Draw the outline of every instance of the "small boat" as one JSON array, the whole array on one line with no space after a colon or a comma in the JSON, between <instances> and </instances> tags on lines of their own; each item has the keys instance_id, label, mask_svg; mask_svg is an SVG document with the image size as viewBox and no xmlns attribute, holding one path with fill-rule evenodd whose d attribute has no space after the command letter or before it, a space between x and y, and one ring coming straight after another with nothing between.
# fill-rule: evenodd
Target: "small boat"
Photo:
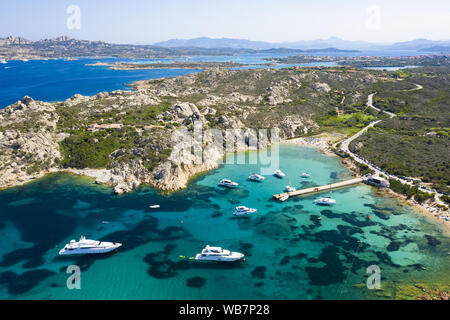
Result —
<instances>
[{"instance_id":1,"label":"small boat","mask_svg":"<svg viewBox=\"0 0 450 320\"><path fill-rule=\"evenodd\" d=\"M283 202L289 199L289 195L286 195L279 198L280 203L281 202Z\"/></svg>"},{"instance_id":2,"label":"small boat","mask_svg":"<svg viewBox=\"0 0 450 320\"><path fill-rule=\"evenodd\" d=\"M71 240L69 244L66 244L64 248L59 251L59 255L73 255L94 254L98 254L107 253L117 249L123 245L121 243L109 242L103 242L95 240L91 240L87 239L83 236L81 236L80 241L76 242L75 240Z\"/></svg>"},{"instance_id":3,"label":"small boat","mask_svg":"<svg viewBox=\"0 0 450 320\"><path fill-rule=\"evenodd\" d=\"M244 254L237 252L232 252L228 250L224 249L220 247L212 247L208 245L202 250L203 251L195 256L195 260L202 261L212 261L231 262L239 260L243 258Z\"/></svg>"},{"instance_id":4,"label":"small boat","mask_svg":"<svg viewBox=\"0 0 450 320\"><path fill-rule=\"evenodd\" d=\"M105 224L109 224L111 222L107 221L103 221L100 223Z\"/></svg>"},{"instance_id":5,"label":"small boat","mask_svg":"<svg viewBox=\"0 0 450 320\"><path fill-rule=\"evenodd\" d=\"M0 64L7 64L7 61L4 60L0 60Z\"/></svg>"},{"instance_id":6,"label":"small boat","mask_svg":"<svg viewBox=\"0 0 450 320\"><path fill-rule=\"evenodd\" d=\"M236 188L240 185L239 184L228 179L224 179L219 182L219 186L230 188Z\"/></svg>"},{"instance_id":7,"label":"small boat","mask_svg":"<svg viewBox=\"0 0 450 320\"><path fill-rule=\"evenodd\" d=\"M304 172L304 173L301 174L301 177L304 178L309 178L312 176L309 174Z\"/></svg>"},{"instance_id":8,"label":"small boat","mask_svg":"<svg viewBox=\"0 0 450 320\"><path fill-rule=\"evenodd\" d=\"M257 182L261 182L266 179L262 176L255 173L252 173L248 178L248 180Z\"/></svg>"},{"instance_id":9,"label":"small boat","mask_svg":"<svg viewBox=\"0 0 450 320\"><path fill-rule=\"evenodd\" d=\"M288 185L289 186L286 186L285 190L288 192L292 192L296 191L296 188L292 187Z\"/></svg>"},{"instance_id":10,"label":"small boat","mask_svg":"<svg viewBox=\"0 0 450 320\"><path fill-rule=\"evenodd\" d=\"M323 205L331 205L336 204L336 200L331 198L332 197L325 197L318 199L314 201L316 204Z\"/></svg>"},{"instance_id":11,"label":"small boat","mask_svg":"<svg viewBox=\"0 0 450 320\"><path fill-rule=\"evenodd\" d=\"M276 176L280 178L282 178L286 176L285 173L284 173L280 170L279 169L275 171L274 174Z\"/></svg>"},{"instance_id":12,"label":"small boat","mask_svg":"<svg viewBox=\"0 0 450 320\"><path fill-rule=\"evenodd\" d=\"M257 209L245 207L246 206L238 206L237 208L236 206L236 210L233 214L237 216L244 215L250 215L257 212Z\"/></svg>"},{"instance_id":13,"label":"small boat","mask_svg":"<svg viewBox=\"0 0 450 320\"><path fill-rule=\"evenodd\" d=\"M148 207L151 209L156 209L160 208L160 205L152 205Z\"/></svg>"}]
</instances>

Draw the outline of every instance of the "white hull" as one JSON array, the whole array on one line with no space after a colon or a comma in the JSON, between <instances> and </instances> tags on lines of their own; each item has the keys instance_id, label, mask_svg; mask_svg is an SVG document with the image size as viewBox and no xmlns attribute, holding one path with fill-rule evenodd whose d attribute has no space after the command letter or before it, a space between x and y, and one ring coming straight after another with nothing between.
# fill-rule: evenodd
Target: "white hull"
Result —
<instances>
[{"instance_id":1,"label":"white hull","mask_svg":"<svg viewBox=\"0 0 450 320\"><path fill-rule=\"evenodd\" d=\"M253 174L249 176L248 180L256 182L261 182L265 180L266 179L262 176L255 174Z\"/></svg>"},{"instance_id":2,"label":"white hull","mask_svg":"<svg viewBox=\"0 0 450 320\"><path fill-rule=\"evenodd\" d=\"M119 246L115 246L110 248L100 249L91 249L69 250L71 251L62 249L59 253L61 255L76 255L95 254L101 254L108 253L115 250L121 246L120 244Z\"/></svg>"},{"instance_id":3,"label":"white hull","mask_svg":"<svg viewBox=\"0 0 450 320\"><path fill-rule=\"evenodd\" d=\"M237 261L243 258L244 255L240 254L236 256L224 257L203 256L201 254L197 254L195 258L195 260L200 261L211 261L226 262L230 262Z\"/></svg>"},{"instance_id":4,"label":"white hull","mask_svg":"<svg viewBox=\"0 0 450 320\"><path fill-rule=\"evenodd\" d=\"M117 249L123 245L119 243L112 244L111 242L111 245L107 247L101 248L83 249L79 249L67 250L63 249L58 253L61 255L74 255L95 254L101 254L108 253Z\"/></svg>"},{"instance_id":5,"label":"white hull","mask_svg":"<svg viewBox=\"0 0 450 320\"><path fill-rule=\"evenodd\" d=\"M229 188L231 189L236 188L240 185L239 184L230 180L221 180L223 181L219 182L219 186Z\"/></svg>"},{"instance_id":6,"label":"white hull","mask_svg":"<svg viewBox=\"0 0 450 320\"><path fill-rule=\"evenodd\" d=\"M257 209L249 208L246 209L248 210L236 210L233 214L236 216L247 216L257 212Z\"/></svg>"},{"instance_id":7,"label":"white hull","mask_svg":"<svg viewBox=\"0 0 450 320\"><path fill-rule=\"evenodd\" d=\"M282 172L280 170L276 170L278 171L275 171L274 176L281 178L285 177L286 175Z\"/></svg>"},{"instance_id":8,"label":"white hull","mask_svg":"<svg viewBox=\"0 0 450 320\"><path fill-rule=\"evenodd\" d=\"M200 253L195 256L195 260L200 261L209 261L226 262L230 262L237 261L243 258L245 256L241 253L237 252L232 252L228 250L225 250L220 247L210 247L209 245L204 249L203 249L201 253Z\"/></svg>"},{"instance_id":9,"label":"white hull","mask_svg":"<svg viewBox=\"0 0 450 320\"><path fill-rule=\"evenodd\" d=\"M74 255L97 254L102 254L107 253L113 251L122 246L122 243L104 242L92 240L87 240L83 235L78 243L74 240L72 240L64 248L59 251L59 255Z\"/></svg>"},{"instance_id":10,"label":"white hull","mask_svg":"<svg viewBox=\"0 0 450 320\"><path fill-rule=\"evenodd\" d=\"M336 204L336 200L332 199L324 198L320 198L322 199L315 200L314 202L319 205L332 205Z\"/></svg>"}]
</instances>

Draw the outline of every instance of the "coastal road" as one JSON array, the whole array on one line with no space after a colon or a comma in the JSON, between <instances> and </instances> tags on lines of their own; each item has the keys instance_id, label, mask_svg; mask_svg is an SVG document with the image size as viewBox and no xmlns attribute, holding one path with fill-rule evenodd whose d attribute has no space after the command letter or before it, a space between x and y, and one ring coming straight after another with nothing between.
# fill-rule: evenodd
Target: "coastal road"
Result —
<instances>
[{"instance_id":1,"label":"coastal road","mask_svg":"<svg viewBox=\"0 0 450 320\"><path fill-rule=\"evenodd\" d=\"M340 150L346 153L355 161L359 163L364 164L374 171L376 175L382 174L386 176L391 179L395 179L403 184L406 184L411 186L414 184L411 180L409 181L394 175L391 175L380 168L371 163L366 160L361 158L356 154L350 151L349 146L351 142L359 137L363 134L370 128L382 121L383 120L378 120L372 122L357 133L351 137L341 142ZM436 195L435 196L436 201L439 205L444 203L438 198L444 195L436 191L432 191L425 186L419 184L419 189L424 192ZM373 96L377 93L373 93L368 96L367 106L368 106L378 111L382 111L382 110L378 108L373 105ZM417 88L406 90L404 91L414 91L423 89L423 85L415 84ZM384 113L388 114L391 118L396 117L396 114L387 111L383 111Z\"/></svg>"}]
</instances>

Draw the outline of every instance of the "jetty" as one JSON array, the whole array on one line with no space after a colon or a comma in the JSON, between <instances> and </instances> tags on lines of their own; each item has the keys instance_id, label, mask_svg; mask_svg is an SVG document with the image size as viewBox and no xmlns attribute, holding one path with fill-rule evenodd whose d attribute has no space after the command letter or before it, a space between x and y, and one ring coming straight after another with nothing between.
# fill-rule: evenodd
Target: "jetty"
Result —
<instances>
[{"instance_id":1,"label":"jetty","mask_svg":"<svg viewBox=\"0 0 450 320\"><path fill-rule=\"evenodd\" d=\"M303 189L291 192L287 192L279 194L275 194L273 197L278 200L283 197L286 196L292 197L297 196L328 191L339 188L341 188L358 184L363 182L365 180L362 178L355 178L353 179L344 181L331 184Z\"/></svg>"}]
</instances>

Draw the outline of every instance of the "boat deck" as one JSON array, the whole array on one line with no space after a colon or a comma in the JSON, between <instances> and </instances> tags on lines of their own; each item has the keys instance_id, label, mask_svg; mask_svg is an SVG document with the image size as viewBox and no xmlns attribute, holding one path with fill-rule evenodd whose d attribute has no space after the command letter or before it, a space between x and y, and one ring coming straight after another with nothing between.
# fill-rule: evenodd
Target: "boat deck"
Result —
<instances>
[{"instance_id":1,"label":"boat deck","mask_svg":"<svg viewBox=\"0 0 450 320\"><path fill-rule=\"evenodd\" d=\"M279 194L275 194L273 197L278 200L282 197L287 195L290 197L299 196L309 194L322 192L329 191L334 189L341 188L354 185L363 182L363 178L357 178L349 180L331 184L329 184L322 186L315 187L303 189L291 192L287 192Z\"/></svg>"}]
</instances>

